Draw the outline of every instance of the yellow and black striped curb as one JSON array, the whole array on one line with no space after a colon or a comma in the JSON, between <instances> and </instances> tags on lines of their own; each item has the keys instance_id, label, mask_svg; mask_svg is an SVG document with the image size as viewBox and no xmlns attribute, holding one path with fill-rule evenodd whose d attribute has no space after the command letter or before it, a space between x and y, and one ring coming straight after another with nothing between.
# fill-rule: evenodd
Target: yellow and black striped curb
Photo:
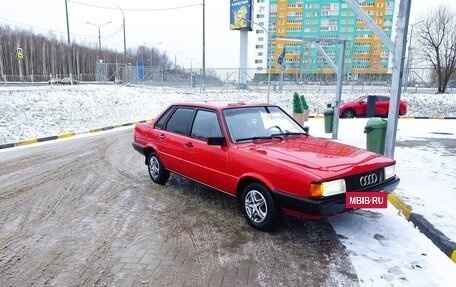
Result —
<instances>
[{"instance_id":1,"label":"yellow and black striped curb","mask_svg":"<svg viewBox=\"0 0 456 287\"><path fill-rule=\"evenodd\" d=\"M422 215L412 212L412 208L408 205L404 203L401 199L393 194L388 194L388 199L393 206L400 210L407 220L411 222L424 234L444 253L454 262L456 263L456 243L452 241L440 231L433 226L430 222L425 219Z\"/></svg>"},{"instance_id":2,"label":"yellow and black striped curb","mask_svg":"<svg viewBox=\"0 0 456 287\"><path fill-rule=\"evenodd\" d=\"M60 139L71 137L78 135L90 133L94 133L124 127L141 123L151 122L153 119L146 119L148 120L143 120L135 122L126 123L112 126L107 126L105 127L92 129L87 131L77 132L68 132L53 136L49 136L40 138L30 139L12 143L2 144L0 145L0 149L4 149L21 146L37 143Z\"/></svg>"}]
</instances>

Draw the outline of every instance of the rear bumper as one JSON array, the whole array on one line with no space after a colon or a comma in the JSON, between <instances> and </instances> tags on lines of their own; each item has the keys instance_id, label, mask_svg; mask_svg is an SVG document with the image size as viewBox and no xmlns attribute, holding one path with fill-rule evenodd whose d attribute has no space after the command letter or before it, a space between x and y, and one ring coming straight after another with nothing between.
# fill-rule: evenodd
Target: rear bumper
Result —
<instances>
[{"instance_id":1,"label":"rear bumper","mask_svg":"<svg viewBox=\"0 0 456 287\"><path fill-rule=\"evenodd\" d=\"M273 191L273 195L276 202L282 209L294 211L297 213L305 215L320 216L324 217L334 215L345 212L352 209L346 208L346 195L344 194L337 195L321 199L313 199L300 197L288 194L278 191ZM385 182L373 187L368 190L359 190L366 192L385 192L389 193L395 190L400 180L397 176Z\"/></svg>"},{"instance_id":2,"label":"rear bumper","mask_svg":"<svg viewBox=\"0 0 456 287\"><path fill-rule=\"evenodd\" d=\"M132 141L132 145L134 149L138 152L143 155L145 155L145 147L137 143L133 142Z\"/></svg>"}]
</instances>

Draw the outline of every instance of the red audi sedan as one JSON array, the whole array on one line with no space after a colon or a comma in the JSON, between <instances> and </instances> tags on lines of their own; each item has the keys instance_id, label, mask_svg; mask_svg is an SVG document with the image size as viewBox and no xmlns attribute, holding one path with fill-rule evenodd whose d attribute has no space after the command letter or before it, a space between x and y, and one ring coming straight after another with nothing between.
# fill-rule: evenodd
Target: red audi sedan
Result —
<instances>
[{"instance_id":1,"label":"red audi sedan","mask_svg":"<svg viewBox=\"0 0 456 287\"><path fill-rule=\"evenodd\" d=\"M348 191L392 192L400 182L395 173L395 161L382 155L351 146L312 136L289 115L278 106L267 104L259 104L215 102L192 103L175 103L166 109L151 123L142 123L135 126L133 145L134 149L143 155L152 181L158 184L165 184L172 172L221 191L238 199L243 215L252 227L265 231L275 229L282 214L308 218L320 218L337 214L347 211L345 195Z\"/></svg>"},{"instance_id":2,"label":"red audi sedan","mask_svg":"<svg viewBox=\"0 0 456 287\"><path fill-rule=\"evenodd\" d=\"M343 103L340 108L340 117L345 118L364 117L367 115L368 103L368 96L363 96L354 101ZM390 96L373 96L375 101L374 112L374 116L388 117ZM405 115L407 112L407 104L405 100L400 100L399 111L399 115Z\"/></svg>"}]
</instances>

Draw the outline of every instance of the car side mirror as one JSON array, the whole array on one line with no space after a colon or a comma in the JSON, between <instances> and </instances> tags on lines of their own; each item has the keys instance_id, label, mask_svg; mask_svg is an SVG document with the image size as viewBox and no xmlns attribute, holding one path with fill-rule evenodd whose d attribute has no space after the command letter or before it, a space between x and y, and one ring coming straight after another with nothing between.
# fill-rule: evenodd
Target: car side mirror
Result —
<instances>
[{"instance_id":1,"label":"car side mirror","mask_svg":"<svg viewBox=\"0 0 456 287\"><path fill-rule=\"evenodd\" d=\"M359 104L365 104L367 102L364 101L360 101Z\"/></svg>"},{"instance_id":2,"label":"car side mirror","mask_svg":"<svg viewBox=\"0 0 456 287\"><path fill-rule=\"evenodd\" d=\"M220 146L224 146L226 143L225 138L223 137L208 137L207 142L208 145Z\"/></svg>"}]
</instances>

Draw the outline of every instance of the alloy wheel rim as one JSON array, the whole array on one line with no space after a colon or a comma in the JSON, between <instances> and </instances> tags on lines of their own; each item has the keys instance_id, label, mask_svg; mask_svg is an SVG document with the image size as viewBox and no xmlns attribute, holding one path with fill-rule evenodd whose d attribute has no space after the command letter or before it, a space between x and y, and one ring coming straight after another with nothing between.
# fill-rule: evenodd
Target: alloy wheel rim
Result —
<instances>
[{"instance_id":1,"label":"alloy wheel rim","mask_svg":"<svg viewBox=\"0 0 456 287\"><path fill-rule=\"evenodd\" d=\"M149 165L149 170L153 178L156 179L158 177L159 173L159 165L158 160L154 157L153 156L150 160Z\"/></svg>"},{"instance_id":2,"label":"alloy wheel rim","mask_svg":"<svg viewBox=\"0 0 456 287\"><path fill-rule=\"evenodd\" d=\"M266 219L268 210L265 198L264 197L259 191L255 190L250 190L247 194L245 198L245 209L246 213L250 220L256 223L260 223L264 221Z\"/></svg>"}]
</instances>

